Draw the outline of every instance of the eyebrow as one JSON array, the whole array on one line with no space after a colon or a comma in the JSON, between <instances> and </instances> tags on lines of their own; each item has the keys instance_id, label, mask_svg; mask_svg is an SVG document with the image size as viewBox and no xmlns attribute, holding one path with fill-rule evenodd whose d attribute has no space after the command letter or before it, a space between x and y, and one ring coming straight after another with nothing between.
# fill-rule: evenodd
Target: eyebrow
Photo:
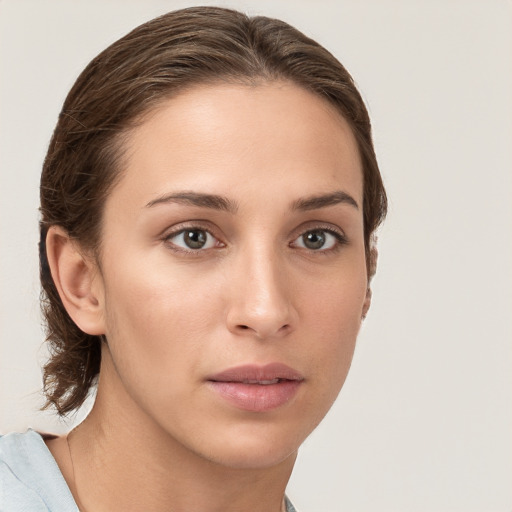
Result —
<instances>
[{"instance_id":1,"label":"eyebrow","mask_svg":"<svg viewBox=\"0 0 512 512\"><path fill-rule=\"evenodd\" d=\"M341 203L347 204L359 209L358 203L356 201L351 195L343 191L336 191L336 192L325 194L312 196L296 200L292 205L292 209L296 210L307 211L323 208Z\"/></svg>"},{"instance_id":2,"label":"eyebrow","mask_svg":"<svg viewBox=\"0 0 512 512\"><path fill-rule=\"evenodd\" d=\"M187 204L199 207L208 208L223 211L234 214L238 211L238 204L230 199L224 196L194 192L184 191L175 193L166 194L148 202L145 207L150 208L160 204L176 203ZM318 209L327 207L342 203L347 204L359 209L358 203L352 196L343 191L338 191L331 193L312 196L298 199L292 203L292 210L306 211Z\"/></svg>"},{"instance_id":3,"label":"eyebrow","mask_svg":"<svg viewBox=\"0 0 512 512\"><path fill-rule=\"evenodd\" d=\"M177 203L186 204L206 208L224 211L234 214L238 209L237 203L225 197L218 195L184 191L184 192L171 193L159 197L146 204L146 207L150 208L160 204Z\"/></svg>"}]
</instances>

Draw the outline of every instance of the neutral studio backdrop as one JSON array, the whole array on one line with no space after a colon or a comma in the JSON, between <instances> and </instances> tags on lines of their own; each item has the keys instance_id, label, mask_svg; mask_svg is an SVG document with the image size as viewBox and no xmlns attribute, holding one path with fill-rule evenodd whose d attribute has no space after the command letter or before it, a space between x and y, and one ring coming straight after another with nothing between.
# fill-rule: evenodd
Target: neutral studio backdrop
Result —
<instances>
[{"instance_id":1,"label":"neutral studio backdrop","mask_svg":"<svg viewBox=\"0 0 512 512\"><path fill-rule=\"evenodd\" d=\"M374 124L376 148L390 199L390 216L380 232L380 263L374 286L374 303L361 333L351 373L332 412L303 446L288 492L300 511L487 512L512 511L512 2L504 0L442 0L234 1L213 3L285 19L329 48L352 73L367 102ZM77 418L62 424L50 413L40 413L40 365L45 356L38 304L38 181L42 161L65 94L88 61L102 49L140 23L169 10L203 2L168 1L0 0L0 432L30 428L63 433Z\"/></svg>"}]
</instances>

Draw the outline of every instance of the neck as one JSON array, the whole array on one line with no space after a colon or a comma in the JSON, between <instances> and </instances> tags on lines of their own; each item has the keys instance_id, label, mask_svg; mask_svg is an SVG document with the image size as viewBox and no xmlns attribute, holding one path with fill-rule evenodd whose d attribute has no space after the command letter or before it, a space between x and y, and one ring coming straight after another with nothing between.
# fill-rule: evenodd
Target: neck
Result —
<instances>
[{"instance_id":1,"label":"neck","mask_svg":"<svg viewBox=\"0 0 512 512\"><path fill-rule=\"evenodd\" d=\"M275 466L260 468L233 468L208 459L193 452L178 442L148 417L128 396L111 372L102 372L96 402L88 418L69 435L70 454L74 470L74 485L70 485L82 510L86 512L151 510L155 512L172 510L177 512L195 510L206 512L235 511L261 512L280 511L285 489L295 461L296 452Z\"/></svg>"}]
</instances>

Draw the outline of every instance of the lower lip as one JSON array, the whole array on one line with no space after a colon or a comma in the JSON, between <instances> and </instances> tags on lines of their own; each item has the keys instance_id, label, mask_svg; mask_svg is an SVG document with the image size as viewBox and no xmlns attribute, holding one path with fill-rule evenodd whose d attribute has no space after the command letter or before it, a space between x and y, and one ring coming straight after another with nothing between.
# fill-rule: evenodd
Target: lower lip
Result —
<instances>
[{"instance_id":1,"label":"lower lip","mask_svg":"<svg viewBox=\"0 0 512 512\"><path fill-rule=\"evenodd\" d=\"M253 412L263 412L272 410L282 406L289 402L296 394L302 382L297 380L284 380L274 384L265 385L259 384L247 384L239 382L229 382L209 381L210 387L224 399L232 405L240 409Z\"/></svg>"}]
</instances>

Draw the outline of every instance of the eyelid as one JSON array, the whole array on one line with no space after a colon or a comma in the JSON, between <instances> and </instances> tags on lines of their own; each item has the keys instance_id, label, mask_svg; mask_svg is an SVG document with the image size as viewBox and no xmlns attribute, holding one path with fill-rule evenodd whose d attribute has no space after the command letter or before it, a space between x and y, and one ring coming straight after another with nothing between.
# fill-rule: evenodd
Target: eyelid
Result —
<instances>
[{"instance_id":1,"label":"eyelid","mask_svg":"<svg viewBox=\"0 0 512 512\"><path fill-rule=\"evenodd\" d=\"M225 247L226 245L221 239L221 237L216 233L217 229L213 229L210 222L199 220L192 220L190 221L182 222L167 229L163 233L160 238L166 244L173 250L177 252L195 255L199 255L199 253L208 251L212 249ZM207 233L215 239L220 244L218 247L214 247L203 249L188 249L177 245L170 241L172 239L187 231L192 231L194 230L199 230Z\"/></svg>"},{"instance_id":2,"label":"eyelid","mask_svg":"<svg viewBox=\"0 0 512 512\"><path fill-rule=\"evenodd\" d=\"M182 221L167 227L163 230L159 236L160 238L164 239L183 231L188 229L192 230L194 229L203 230L208 232L214 236L219 237L214 233L219 230L209 221L202 219L192 219L188 220Z\"/></svg>"},{"instance_id":3,"label":"eyelid","mask_svg":"<svg viewBox=\"0 0 512 512\"><path fill-rule=\"evenodd\" d=\"M213 249L226 247L227 244L221 239L224 238L217 233L220 231L207 220L193 220L181 222L165 230L159 238L165 243L169 245L174 251L179 252L196 255ZM337 242L335 246L331 248L322 250L322 249L315 250L311 249L303 248L305 250L314 253L328 253L340 248L349 242L343 230L339 227L330 223L312 221L300 225L292 231L290 246L300 237L309 232L316 231L324 231L330 234L336 238ZM206 232L211 236L216 239L219 244L219 246L205 249L188 249L178 246L169 240L188 230L201 230Z\"/></svg>"},{"instance_id":4,"label":"eyelid","mask_svg":"<svg viewBox=\"0 0 512 512\"><path fill-rule=\"evenodd\" d=\"M300 225L294 229L291 236L295 238L307 232L318 230L322 231L326 231L331 233L336 236L336 235L341 239L347 240L347 237L343 229L336 225L329 222L321 221L309 221Z\"/></svg>"},{"instance_id":5,"label":"eyelid","mask_svg":"<svg viewBox=\"0 0 512 512\"><path fill-rule=\"evenodd\" d=\"M299 248L314 253L326 253L334 251L347 244L349 241L343 230L338 227L328 223L311 223L309 222L302 225L295 229L292 236L293 238L290 244L291 245L299 238L310 232L319 231L323 231L330 234L336 238L337 242L334 247L327 249L320 249L316 250L305 248Z\"/></svg>"}]
</instances>

